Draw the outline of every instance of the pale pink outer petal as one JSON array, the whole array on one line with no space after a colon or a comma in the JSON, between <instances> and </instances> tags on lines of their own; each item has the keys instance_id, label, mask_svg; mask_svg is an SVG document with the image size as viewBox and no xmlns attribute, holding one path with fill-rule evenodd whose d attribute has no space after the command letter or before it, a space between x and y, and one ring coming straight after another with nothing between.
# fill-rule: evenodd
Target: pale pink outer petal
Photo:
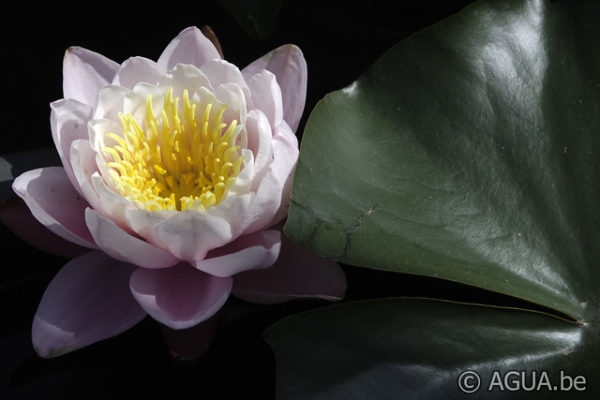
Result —
<instances>
[{"instance_id":1,"label":"pale pink outer petal","mask_svg":"<svg viewBox=\"0 0 600 400\"><path fill-rule=\"evenodd\" d=\"M37 353L42 357L52 358L119 334L132 327L144 318L146 314L131 295L128 284L135 267L115 261L100 251L92 251L70 261L62 268L50 283L43 296L34 318L32 330L32 342Z\"/></svg>"},{"instance_id":2,"label":"pale pink outer petal","mask_svg":"<svg viewBox=\"0 0 600 400\"><path fill-rule=\"evenodd\" d=\"M63 167L46 167L25 172L15 179L13 183L13 189L25 202L37 220L57 235L78 245L91 248L96 248L85 222L84 212L88 204L73 187Z\"/></svg>"},{"instance_id":3,"label":"pale pink outer petal","mask_svg":"<svg viewBox=\"0 0 600 400\"><path fill-rule=\"evenodd\" d=\"M234 277L234 285L232 293L237 297L251 302L267 304L282 302L298 298L318 298L328 300L340 300L345 294L347 286L345 274L338 264L330 260L318 256L305 250L282 235L282 248L278 259L272 267L260 270L243 272Z\"/></svg>"},{"instance_id":4,"label":"pale pink outer petal","mask_svg":"<svg viewBox=\"0 0 600 400\"><path fill-rule=\"evenodd\" d=\"M169 253L133 236L119 227L112 221L104 217L94 210L87 208L85 212L86 222L95 242L99 248L112 257L118 260L146 268L163 268L170 267L178 263L178 259Z\"/></svg>"},{"instance_id":5,"label":"pale pink outer petal","mask_svg":"<svg viewBox=\"0 0 600 400\"><path fill-rule=\"evenodd\" d=\"M279 222L285 218L288 214L294 173L299 154L299 149L297 137L294 134L289 126L283 121L275 130L273 140L273 145L274 153L281 154L280 161L276 167L273 167L274 173L281 179L285 180L281 194L281 201L279 209L274 218L268 226Z\"/></svg>"},{"instance_id":6,"label":"pale pink outer petal","mask_svg":"<svg viewBox=\"0 0 600 400\"><path fill-rule=\"evenodd\" d=\"M205 89L212 93L213 88L210 83L209 78L198 68L192 65L186 64L177 64L174 68L170 70L160 79L159 86L164 90L169 87L173 88L173 98L182 97L184 89L188 89L188 94L191 100L193 94L201 88ZM159 112L160 108L155 110ZM205 110L197 110L201 112Z\"/></svg>"},{"instance_id":7,"label":"pale pink outer petal","mask_svg":"<svg viewBox=\"0 0 600 400\"><path fill-rule=\"evenodd\" d=\"M97 94L101 87L111 82L118 68L118 64L98 53L79 47L71 47L66 51L63 64L63 92L65 100L70 98L91 106L96 102Z\"/></svg>"},{"instance_id":8,"label":"pale pink outer petal","mask_svg":"<svg viewBox=\"0 0 600 400\"><path fill-rule=\"evenodd\" d=\"M252 189L256 190L262 178L267 171L273 159L273 151L271 143L272 137L272 132L270 124L264 113L260 110L254 109L247 114L246 127L248 141L247 142L247 148L253 152L254 156L254 184Z\"/></svg>"},{"instance_id":9,"label":"pale pink outer petal","mask_svg":"<svg viewBox=\"0 0 600 400\"><path fill-rule=\"evenodd\" d=\"M223 119L225 123L229 123L234 119L238 121L238 125L245 124L246 120L247 110L246 97L244 96L242 88L238 85L234 83L225 83L216 87L214 93L217 100L227 105L227 107L223 115Z\"/></svg>"},{"instance_id":10,"label":"pale pink outer petal","mask_svg":"<svg viewBox=\"0 0 600 400\"><path fill-rule=\"evenodd\" d=\"M215 88L222 84L231 83L237 84L242 90L249 108L251 108L251 99L250 90L238 67L222 59L208 60L202 67L201 70L208 78L212 87Z\"/></svg>"},{"instance_id":11,"label":"pale pink outer petal","mask_svg":"<svg viewBox=\"0 0 600 400\"><path fill-rule=\"evenodd\" d=\"M274 264L279 254L281 242L281 233L277 230L265 230L247 236L243 236L228 244L212 251L208 253L205 259L197 261L193 264L196 268L212 275L222 277L228 277L243 271L250 270L267 268Z\"/></svg>"},{"instance_id":12,"label":"pale pink outer petal","mask_svg":"<svg viewBox=\"0 0 600 400\"><path fill-rule=\"evenodd\" d=\"M239 195L246 194L252 194L252 187L255 176L254 169L254 156L251 150L246 148L241 150L243 161L241 170L229 190L227 198L218 205L209 209L209 211L213 208L222 208L220 206L227 201L232 193ZM247 211L245 206L243 212L238 211L237 215L242 215Z\"/></svg>"},{"instance_id":13,"label":"pale pink outer petal","mask_svg":"<svg viewBox=\"0 0 600 400\"><path fill-rule=\"evenodd\" d=\"M230 223L223 218L191 210L186 210L178 212L157 212L135 209L127 209L124 214L130 228L152 244L169 252L179 259L191 262L205 257L209 250L222 246L230 242L233 238Z\"/></svg>"},{"instance_id":14,"label":"pale pink outer petal","mask_svg":"<svg viewBox=\"0 0 600 400\"><path fill-rule=\"evenodd\" d=\"M132 232L125 222L124 212L128 207L135 208L129 200L113 192L106 184L98 171L98 155L92 149L88 140L77 140L72 143L71 154L71 160L74 174L83 194L93 209L99 212L103 216L108 217L120 227L128 232Z\"/></svg>"},{"instance_id":15,"label":"pale pink outer petal","mask_svg":"<svg viewBox=\"0 0 600 400\"><path fill-rule=\"evenodd\" d=\"M91 148L89 140L83 139L79 139L72 142L70 154L71 164L74 176L81 193L92 207L99 208L100 205L99 198L93 187L91 178L93 174L99 172L95 160L96 153Z\"/></svg>"},{"instance_id":16,"label":"pale pink outer petal","mask_svg":"<svg viewBox=\"0 0 600 400\"><path fill-rule=\"evenodd\" d=\"M121 64L112 81L112 84L125 87L132 89L137 83L144 82L151 84L156 84L162 75L161 71L155 62L149 59L142 57L131 57Z\"/></svg>"},{"instance_id":17,"label":"pale pink outer petal","mask_svg":"<svg viewBox=\"0 0 600 400\"><path fill-rule=\"evenodd\" d=\"M241 231L245 234L250 234L272 225L271 223L274 219L281 204L281 195L284 181L278 180L273 174L268 173L262 180L258 189L251 203L244 214L241 226Z\"/></svg>"},{"instance_id":18,"label":"pale pink outer petal","mask_svg":"<svg viewBox=\"0 0 600 400\"><path fill-rule=\"evenodd\" d=\"M222 278L209 275L195 269L188 264L179 264L174 267L166 269L139 269L132 274L130 281L130 288L133 295L145 311L156 320L174 329L186 329L205 321L216 313L225 303L230 293L232 285L232 278Z\"/></svg>"},{"instance_id":19,"label":"pale pink outer petal","mask_svg":"<svg viewBox=\"0 0 600 400\"><path fill-rule=\"evenodd\" d=\"M126 95L131 92L131 89L115 85L108 85L101 88L98 93L98 100L95 106L93 116L94 119L106 119L118 122L120 120L118 114L123 111L123 104Z\"/></svg>"},{"instance_id":20,"label":"pale pink outer petal","mask_svg":"<svg viewBox=\"0 0 600 400\"><path fill-rule=\"evenodd\" d=\"M145 121L147 101L149 95L151 98L152 108L155 113L160 113L163 107L166 90L165 88L142 82L135 85L131 92L126 95L123 102L123 108L122 112L131 114L138 123L143 127L146 125L141 121ZM118 130L120 136L122 136L122 127L120 126ZM105 131L101 133L104 135Z\"/></svg>"},{"instance_id":21,"label":"pale pink outer petal","mask_svg":"<svg viewBox=\"0 0 600 400\"><path fill-rule=\"evenodd\" d=\"M236 238L242 234L242 229L241 222L243 221L243 217L246 213L253 197L253 193L249 192L245 193L234 193L230 188L230 192L223 201L221 201L218 205L211 207L204 212L209 216L221 218L229 224L231 233L229 243L232 239ZM211 250L222 246L215 246L208 250Z\"/></svg>"},{"instance_id":22,"label":"pale pink outer petal","mask_svg":"<svg viewBox=\"0 0 600 400\"><path fill-rule=\"evenodd\" d=\"M268 53L255 61L242 70L243 76L248 80L254 75L264 69L268 70L275 74L282 93L283 113L283 118L286 120L294 133L296 131L303 112L306 98L307 80L307 65L301 50L295 45L288 44L280 47Z\"/></svg>"},{"instance_id":23,"label":"pale pink outer petal","mask_svg":"<svg viewBox=\"0 0 600 400\"><path fill-rule=\"evenodd\" d=\"M161 71L166 71L172 68L178 63L187 64L191 64L200 67L209 60L221 58L217 50L210 40L205 37L197 27L189 27L185 29L174 38L165 49L159 58L157 63Z\"/></svg>"},{"instance_id":24,"label":"pale pink outer petal","mask_svg":"<svg viewBox=\"0 0 600 400\"><path fill-rule=\"evenodd\" d=\"M243 228L243 233L248 234L273 225L282 220L287 214L291 192L291 185L293 172L299 153L297 140L283 121L277 129L272 141L273 151L273 160L269 170L262 180L257 190L254 198L244 215Z\"/></svg>"},{"instance_id":25,"label":"pale pink outer petal","mask_svg":"<svg viewBox=\"0 0 600 400\"><path fill-rule=\"evenodd\" d=\"M274 74L267 70L264 70L252 76L247 82L249 88L251 92L253 106L258 109L264 112L268 119L270 124L274 127L278 125L282 122L283 116L282 93Z\"/></svg>"},{"instance_id":26,"label":"pale pink outer petal","mask_svg":"<svg viewBox=\"0 0 600 400\"><path fill-rule=\"evenodd\" d=\"M94 152L101 153L103 147L111 147L118 144L114 139L106 136L107 133L113 133L118 136L123 137L122 127L120 123L114 120L105 118L97 118L89 121L87 125L88 131L88 137L90 145ZM96 156L93 157L95 160Z\"/></svg>"},{"instance_id":27,"label":"pale pink outer petal","mask_svg":"<svg viewBox=\"0 0 600 400\"><path fill-rule=\"evenodd\" d=\"M114 192L106 183L102 176L98 173L94 173L91 177L93 188L99 198L97 207L92 207L104 215L109 217L122 228L127 226L125 219L125 212L129 209L137 209L133 203L128 199ZM128 227L126 230L131 231Z\"/></svg>"},{"instance_id":28,"label":"pale pink outer petal","mask_svg":"<svg viewBox=\"0 0 600 400\"><path fill-rule=\"evenodd\" d=\"M90 119L92 115L92 107L72 99L61 99L50 104L51 110L51 128L53 140L67 174L75 189L79 191L79 186L74 176L71 165L70 148L73 141L81 139L87 139L88 135L87 123Z\"/></svg>"},{"instance_id":29,"label":"pale pink outer petal","mask_svg":"<svg viewBox=\"0 0 600 400\"><path fill-rule=\"evenodd\" d=\"M0 219L4 225L17 236L34 247L48 253L64 257L71 258L82 254L89 251L89 249L77 245L71 242L67 241L53 233L34 218L31 212L22 199L16 197L12 197L0 205Z\"/></svg>"}]
</instances>

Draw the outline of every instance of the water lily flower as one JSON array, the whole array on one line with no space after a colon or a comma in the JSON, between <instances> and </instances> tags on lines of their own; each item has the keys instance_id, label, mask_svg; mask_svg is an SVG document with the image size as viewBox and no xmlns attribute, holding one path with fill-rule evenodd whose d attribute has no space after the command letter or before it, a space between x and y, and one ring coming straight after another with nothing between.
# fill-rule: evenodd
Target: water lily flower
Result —
<instances>
[{"instance_id":1,"label":"water lily flower","mask_svg":"<svg viewBox=\"0 0 600 400\"><path fill-rule=\"evenodd\" d=\"M230 294L255 303L273 303L299 297L341 298L347 285L339 265L307 252L285 238L278 227L287 214L293 173L299 150L295 133L304 107L307 78L306 62L298 46L284 45L260 58L241 70L221 58L214 45L195 27L189 27L172 40L156 62L142 57L131 57L120 65L97 53L78 47L68 48L63 62L63 98L51 104L51 133L63 166L37 169L22 174L14 181L13 190L24 200L34 217L53 233L87 251L68 262L48 285L34 318L31 337L37 353L44 357L56 356L121 333L148 315L172 329L186 329L206 321L223 306Z\"/></svg>"}]
</instances>

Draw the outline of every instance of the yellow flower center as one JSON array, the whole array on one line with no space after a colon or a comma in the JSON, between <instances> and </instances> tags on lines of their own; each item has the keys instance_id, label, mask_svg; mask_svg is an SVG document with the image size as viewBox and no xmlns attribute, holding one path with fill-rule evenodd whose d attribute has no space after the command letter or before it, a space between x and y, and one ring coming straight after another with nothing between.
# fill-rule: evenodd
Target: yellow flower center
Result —
<instances>
[{"instance_id":1,"label":"yellow flower center","mask_svg":"<svg viewBox=\"0 0 600 400\"><path fill-rule=\"evenodd\" d=\"M123 134L106 133L106 137L112 139L115 144L101 148L106 158L108 169L120 194L134 202L138 208L149 210L182 210L189 209L204 210L221 202L238 175L243 159L236 141L240 130L235 119L228 125L223 122L223 116L226 106L213 110L213 104L206 104L203 110L198 110L198 104L190 102L187 90L183 91L181 114L178 106L179 98L173 99L173 88L167 88L160 120L154 114L151 95L147 96L143 129L131 114L119 113Z\"/></svg>"}]
</instances>

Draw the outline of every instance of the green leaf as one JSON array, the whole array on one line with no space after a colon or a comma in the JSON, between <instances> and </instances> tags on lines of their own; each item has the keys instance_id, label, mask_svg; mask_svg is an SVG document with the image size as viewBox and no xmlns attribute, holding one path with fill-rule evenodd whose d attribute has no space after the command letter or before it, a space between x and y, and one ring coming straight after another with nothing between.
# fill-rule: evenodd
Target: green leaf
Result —
<instances>
[{"instance_id":1,"label":"green leaf","mask_svg":"<svg viewBox=\"0 0 600 400\"><path fill-rule=\"evenodd\" d=\"M268 329L264 337L274 349L278 368L277 399L282 400L417 399L443 399L470 398L458 386L459 376L466 371L473 371L480 376L480 387L474 398L555 398L597 398L600 394L600 373L597 367L597 359L600 343L596 330L542 314L521 310L489 307L420 299L389 299L336 305L286 318ZM581 375L578 387L587 389L581 392L568 385L567 375L573 379ZM519 380L525 378L525 389L540 385L540 391L525 391ZM561 390L561 370L563 375L563 389L572 388L569 392L553 391L555 385ZM552 391L541 381L544 370ZM525 371L522 375L506 374L510 370ZM509 390L520 384L521 391ZM468 378L466 384L473 384Z\"/></svg>"},{"instance_id":2,"label":"green leaf","mask_svg":"<svg viewBox=\"0 0 600 400\"><path fill-rule=\"evenodd\" d=\"M380 58L366 73L348 87L326 96L312 111L305 130L294 181L292 203L285 231L292 239L321 254L352 265L443 278L522 298L555 309L576 319L593 319L597 314L600 283L600 163L600 3L596 1L563 1L512 0L475 2L460 13L401 42Z\"/></svg>"},{"instance_id":3,"label":"green leaf","mask_svg":"<svg viewBox=\"0 0 600 400\"><path fill-rule=\"evenodd\" d=\"M14 179L22 173L32 169L49 166L57 165L61 165L61 161L55 148L48 147L6 154L0 156L0 204L14 193L11 186Z\"/></svg>"},{"instance_id":4,"label":"green leaf","mask_svg":"<svg viewBox=\"0 0 600 400\"><path fill-rule=\"evenodd\" d=\"M274 30L279 12L284 0L254 0L250 1L240 0L219 0L220 4L226 9L249 36L256 39L265 39L269 37Z\"/></svg>"}]
</instances>

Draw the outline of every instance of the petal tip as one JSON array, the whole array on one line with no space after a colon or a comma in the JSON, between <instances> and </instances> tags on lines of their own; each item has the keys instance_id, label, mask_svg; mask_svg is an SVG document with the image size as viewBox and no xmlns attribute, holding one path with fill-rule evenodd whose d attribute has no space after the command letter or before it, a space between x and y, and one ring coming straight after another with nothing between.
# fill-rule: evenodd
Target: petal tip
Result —
<instances>
[{"instance_id":1,"label":"petal tip","mask_svg":"<svg viewBox=\"0 0 600 400\"><path fill-rule=\"evenodd\" d=\"M83 51L83 48L82 48L78 46L69 46L65 51L64 57L66 58L70 56L74 55Z\"/></svg>"},{"instance_id":2,"label":"petal tip","mask_svg":"<svg viewBox=\"0 0 600 400\"><path fill-rule=\"evenodd\" d=\"M70 348L64 345L68 341L73 339L73 334L66 332L47 322L37 315L35 315L32 327L32 334L31 338L34 351L40 358L51 359L68 353L77 349L76 347Z\"/></svg>"},{"instance_id":3,"label":"petal tip","mask_svg":"<svg viewBox=\"0 0 600 400\"><path fill-rule=\"evenodd\" d=\"M35 352L40 358L49 359L55 358L73 351L77 349L73 349L59 348L55 349L53 348L46 351L44 351L39 347L34 346L34 350Z\"/></svg>"},{"instance_id":4,"label":"petal tip","mask_svg":"<svg viewBox=\"0 0 600 400\"><path fill-rule=\"evenodd\" d=\"M232 288L232 279L215 277L196 270L186 264L181 264L173 268L158 270L138 269L130 277L129 286L131 293L142 308L155 320L172 329L179 330L190 328L210 318L218 312L227 300Z\"/></svg>"},{"instance_id":5,"label":"petal tip","mask_svg":"<svg viewBox=\"0 0 600 400\"><path fill-rule=\"evenodd\" d=\"M214 45L202 32L197 26L191 26L182 30L169 44L158 59L157 64L161 70L166 71L170 69L174 66L179 63L193 64L197 67L201 67L205 62L211 59L220 59L221 57Z\"/></svg>"}]
</instances>

